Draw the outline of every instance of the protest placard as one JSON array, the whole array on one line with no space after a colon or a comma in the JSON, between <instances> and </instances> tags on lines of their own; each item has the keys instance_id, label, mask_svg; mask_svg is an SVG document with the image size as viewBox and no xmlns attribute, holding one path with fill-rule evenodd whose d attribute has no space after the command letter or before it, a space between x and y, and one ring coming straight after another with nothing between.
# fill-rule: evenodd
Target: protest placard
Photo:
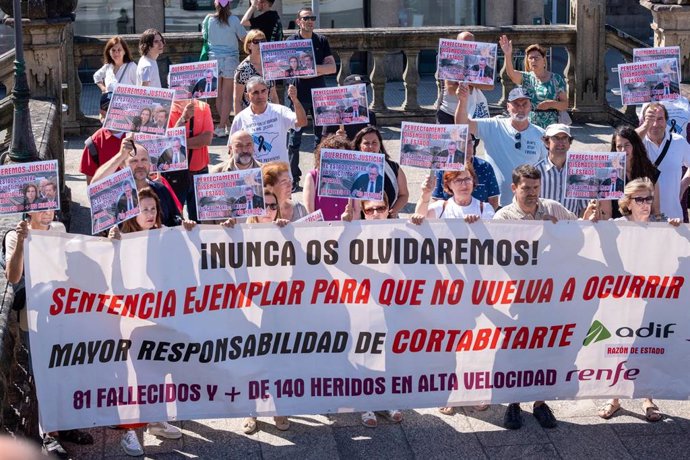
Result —
<instances>
[{"instance_id":1,"label":"protest placard","mask_svg":"<svg viewBox=\"0 0 690 460\"><path fill-rule=\"evenodd\" d=\"M165 136L175 91L171 89L135 86L116 84L109 108L105 118L103 127L111 131L148 133L161 136Z\"/></svg>"},{"instance_id":2,"label":"protest placard","mask_svg":"<svg viewBox=\"0 0 690 460\"><path fill-rule=\"evenodd\" d=\"M438 79L489 85L493 85L497 58L497 44L489 43L440 39L438 55Z\"/></svg>"},{"instance_id":3,"label":"protest placard","mask_svg":"<svg viewBox=\"0 0 690 460\"><path fill-rule=\"evenodd\" d=\"M237 225L231 230L201 224L192 233L178 227L125 234L117 245L93 237L55 232L30 232L25 248L27 300L32 360L42 429L47 431L145 422L254 416L337 413L384 408L425 408L541 400L631 398L687 399L690 392L689 342L690 251L686 227L675 228L665 223L599 222L569 221L565 222L483 221L469 225L458 219L439 219L419 226L396 220L315 223L285 227Z\"/></svg>"},{"instance_id":4,"label":"protest placard","mask_svg":"<svg viewBox=\"0 0 690 460\"><path fill-rule=\"evenodd\" d=\"M312 77L317 76L314 54L313 45L311 40L306 39L304 40L292 40L272 42L262 42L260 45L260 53L261 57L263 78L267 80L275 80L304 77Z\"/></svg>"},{"instance_id":5,"label":"protest placard","mask_svg":"<svg viewBox=\"0 0 690 460\"><path fill-rule=\"evenodd\" d=\"M140 212L136 184L131 169L127 167L115 173L89 185L87 191L91 206L92 234L96 234L124 221L137 216Z\"/></svg>"},{"instance_id":6,"label":"protest placard","mask_svg":"<svg viewBox=\"0 0 690 460\"><path fill-rule=\"evenodd\" d=\"M300 223L307 222L305 223L315 222L319 222L324 221L322 209L319 209L295 221L294 223Z\"/></svg>"},{"instance_id":7,"label":"protest placard","mask_svg":"<svg viewBox=\"0 0 690 460\"><path fill-rule=\"evenodd\" d=\"M445 125L402 122L401 131L401 142L400 165L426 169L453 170L464 170L465 154L467 148L468 132L468 125Z\"/></svg>"},{"instance_id":8,"label":"protest placard","mask_svg":"<svg viewBox=\"0 0 690 460\"><path fill-rule=\"evenodd\" d=\"M565 198L590 199L612 200L622 198L624 189L626 169L626 152L572 152L567 153L566 166L566 178Z\"/></svg>"},{"instance_id":9,"label":"protest placard","mask_svg":"<svg viewBox=\"0 0 690 460\"><path fill-rule=\"evenodd\" d=\"M624 64L618 64L618 72L622 103L624 105L637 105L649 102L674 100L680 97L680 90L678 76L678 60L674 59L663 59Z\"/></svg>"},{"instance_id":10,"label":"protest placard","mask_svg":"<svg viewBox=\"0 0 690 460\"><path fill-rule=\"evenodd\" d=\"M326 88L316 88L311 90L315 119L314 123L318 126L343 125L369 123L368 103L365 83L347 86Z\"/></svg>"},{"instance_id":11,"label":"protest placard","mask_svg":"<svg viewBox=\"0 0 690 460\"><path fill-rule=\"evenodd\" d=\"M195 196L197 207L198 220L219 220L231 217L247 217L264 215L263 186L262 176L260 167L251 169L241 170L220 173L196 175L194 177Z\"/></svg>"},{"instance_id":12,"label":"protest placard","mask_svg":"<svg viewBox=\"0 0 690 460\"><path fill-rule=\"evenodd\" d=\"M322 149L321 154L319 174L319 195L337 198L352 198L364 200L383 200L384 167L385 155L376 153L366 153L354 151L331 149Z\"/></svg>"},{"instance_id":13,"label":"protest placard","mask_svg":"<svg viewBox=\"0 0 690 460\"><path fill-rule=\"evenodd\" d=\"M145 147L149 154L151 165L151 172L163 172L188 169L188 164L186 144L186 127L182 127L168 128L164 137L138 133L134 135L134 140Z\"/></svg>"},{"instance_id":14,"label":"protest placard","mask_svg":"<svg viewBox=\"0 0 690 460\"><path fill-rule=\"evenodd\" d=\"M210 98L214 98L218 96L218 64L216 60L206 61L171 65L169 68L169 87L175 91L175 99Z\"/></svg>"},{"instance_id":15,"label":"protest placard","mask_svg":"<svg viewBox=\"0 0 690 460\"><path fill-rule=\"evenodd\" d=\"M680 63L680 46L670 46L667 47L637 48L633 49L633 62L640 62L663 59L676 59L677 63ZM680 72L680 65L676 64L677 72L677 81L681 81L682 79Z\"/></svg>"},{"instance_id":16,"label":"protest placard","mask_svg":"<svg viewBox=\"0 0 690 460\"><path fill-rule=\"evenodd\" d=\"M39 162L21 163L0 166L0 214L12 214L26 212L34 212L46 210L60 210L58 163L57 159Z\"/></svg>"}]
</instances>

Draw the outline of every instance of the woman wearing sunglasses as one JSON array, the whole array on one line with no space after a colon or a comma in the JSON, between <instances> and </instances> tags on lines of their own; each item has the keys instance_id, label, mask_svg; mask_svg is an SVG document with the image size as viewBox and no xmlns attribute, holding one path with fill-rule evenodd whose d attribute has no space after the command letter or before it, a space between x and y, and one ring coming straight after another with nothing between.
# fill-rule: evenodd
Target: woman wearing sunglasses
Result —
<instances>
[{"instance_id":1,"label":"woman wearing sunglasses","mask_svg":"<svg viewBox=\"0 0 690 460\"><path fill-rule=\"evenodd\" d=\"M260 54L260 44L267 41L264 34L261 30L255 29L248 32L244 42L244 50L248 56L240 63L235 72L234 107L234 113L237 114L250 104L246 92L246 84L249 79L255 76L262 76L262 66ZM276 90L274 81L267 81L269 93L270 102L278 104L279 100Z\"/></svg>"},{"instance_id":2,"label":"woman wearing sunglasses","mask_svg":"<svg viewBox=\"0 0 690 460\"><path fill-rule=\"evenodd\" d=\"M620 211L623 216L613 220L615 221L646 222L653 221L652 216L652 205L654 201L654 193L655 187L652 181L647 178L638 178L627 183L624 190L624 196L618 200L618 206ZM644 398L642 406L646 420L650 422L655 422L661 420L663 416L658 407L651 398ZM621 407L620 402L618 398L613 398L606 402L599 410L598 415L605 419L611 418ZM680 226L681 220L677 218L672 219L667 219L668 223L675 227Z\"/></svg>"}]
</instances>

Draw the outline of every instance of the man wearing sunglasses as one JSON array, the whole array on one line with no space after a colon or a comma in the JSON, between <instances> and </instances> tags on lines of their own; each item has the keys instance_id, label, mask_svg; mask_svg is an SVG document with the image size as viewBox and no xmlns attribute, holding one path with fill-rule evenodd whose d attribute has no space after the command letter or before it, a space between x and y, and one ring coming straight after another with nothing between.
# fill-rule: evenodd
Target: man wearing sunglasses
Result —
<instances>
[{"instance_id":1,"label":"man wearing sunglasses","mask_svg":"<svg viewBox=\"0 0 690 460\"><path fill-rule=\"evenodd\" d=\"M527 92L521 87L516 87L509 93L507 107L509 117L494 117L486 119L470 119L467 114L467 106L469 95L469 89L467 84L459 84L457 92L458 98L458 104L455 114L455 120L457 124L468 124L470 133L477 136L485 142L486 158L493 168L496 175L500 191L499 204L504 207L512 202L511 179L513 169L524 164L533 165L547 156L547 150L542 139L544 130L530 123L531 100Z\"/></svg>"},{"instance_id":2,"label":"man wearing sunglasses","mask_svg":"<svg viewBox=\"0 0 690 460\"><path fill-rule=\"evenodd\" d=\"M297 16L296 23L299 29L297 33L289 37L288 40L295 40L310 39L313 45L317 76L294 79L294 84L297 88L298 98L307 113L314 115L310 89L326 87L324 75L334 74L336 70L335 60L332 54L327 38L314 32L314 28L316 17L310 8L305 7L300 9ZM293 181L293 193L303 190L299 185L301 174L299 166L299 156L301 144L302 130L291 130L289 141L289 159ZM320 144L322 129L314 127L315 146Z\"/></svg>"}]
</instances>

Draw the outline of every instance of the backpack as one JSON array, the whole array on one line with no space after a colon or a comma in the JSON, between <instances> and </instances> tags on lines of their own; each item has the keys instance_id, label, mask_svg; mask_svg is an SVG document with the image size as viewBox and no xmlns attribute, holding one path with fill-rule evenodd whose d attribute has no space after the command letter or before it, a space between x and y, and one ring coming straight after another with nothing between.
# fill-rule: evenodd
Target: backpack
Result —
<instances>
[{"instance_id":1,"label":"backpack","mask_svg":"<svg viewBox=\"0 0 690 460\"><path fill-rule=\"evenodd\" d=\"M18 312L24 308L26 304L26 300L25 279L23 275L18 283L12 285L14 296L11 309ZM7 235L11 232L16 232L16 229L10 229L3 235L2 242L0 249L1 258L0 261L0 265L4 271L6 268L6 243ZM11 283L7 282L2 297L2 305L4 303L8 287Z\"/></svg>"}]
</instances>

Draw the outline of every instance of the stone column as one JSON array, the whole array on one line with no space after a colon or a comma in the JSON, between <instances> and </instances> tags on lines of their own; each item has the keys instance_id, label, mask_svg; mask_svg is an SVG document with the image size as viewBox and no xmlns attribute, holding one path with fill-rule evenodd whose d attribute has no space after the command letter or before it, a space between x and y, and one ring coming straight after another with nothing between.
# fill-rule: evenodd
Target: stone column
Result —
<instances>
[{"instance_id":1,"label":"stone column","mask_svg":"<svg viewBox=\"0 0 690 460\"><path fill-rule=\"evenodd\" d=\"M140 34L150 28L154 28L162 32L165 26L165 9L164 0L136 0L134 4L135 33Z\"/></svg>"},{"instance_id":2,"label":"stone column","mask_svg":"<svg viewBox=\"0 0 690 460\"><path fill-rule=\"evenodd\" d=\"M514 22L514 15L513 0L491 0L491 7L486 9L486 25L488 26L495 27L508 25L512 25Z\"/></svg>"},{"instance_id":3,"label":"stone column","mask_svg":"<svg viewBox=\"0 0 690 460\"><path fill-rule=\"evenodd\" d=\"M595 121L607 121L606 106L606 88L605 84L606 72L604 59L606 50L605 35L605 8L606 0L571 0L571 24L573 23L577 26L576 45L577 60L575 64L575 84L576 92L573 104L573 113L582 120Z\"/></svg>"},{"instance_id":4,"label":"stone column","mask_svg":"<svg viewBox=\"0 0 690 460\"><path fill-rule=\"evenodd\" d=\"M680 46L682 81L690 81L690 0L675 0L673 4L667 4L669 0L640 0L640 4L651 11L653 20L651 27L654 32L654 46Z\"/></svg>"}]
</instances>

